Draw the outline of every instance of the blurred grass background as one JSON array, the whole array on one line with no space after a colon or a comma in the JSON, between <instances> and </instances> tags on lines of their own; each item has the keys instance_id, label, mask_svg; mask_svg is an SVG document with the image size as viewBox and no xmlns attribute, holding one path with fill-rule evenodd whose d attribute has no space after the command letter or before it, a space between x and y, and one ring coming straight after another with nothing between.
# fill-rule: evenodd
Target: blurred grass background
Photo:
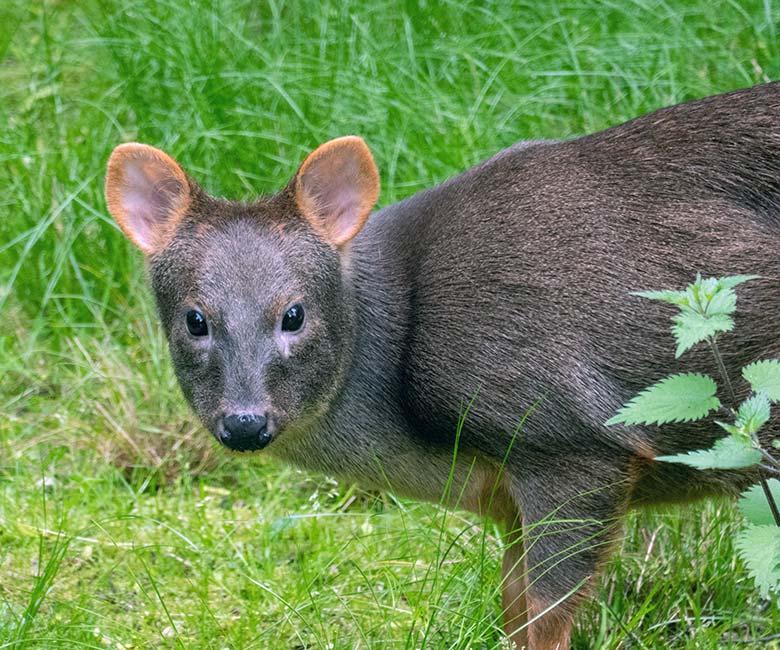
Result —
<instances>
[{"instance_id":1,"label":"blurred grass background","mask_svg":"<svg viewBox=\"0 0 780 650\"><path fill-rule=\"evenodd\" d=\"M267 461L226 458L189 414L175 383L144 277L143 261L108 218L102 193L104 165L114 145L134 139L172 153L207 191L245 200L283 187L307 152L329 138L355 132L367 139L381 168L383 206L463 170L519 139L569 137L595 131L659 107L780 77L780 2L774 0L399 2L116 0L9 1L0 6L0 448L0 648L494 648L501 642L498 589L500 544L495 526L429 506L371 494ZM752 641L780 631L779 604L759 599L734 553L729 533L736 523L730 504L715 504L632 516L622 554L612 562L596 601L582 613L574 641L577 648L643 648L780 647L778 641Z\"/></svg>"}]
</instances>

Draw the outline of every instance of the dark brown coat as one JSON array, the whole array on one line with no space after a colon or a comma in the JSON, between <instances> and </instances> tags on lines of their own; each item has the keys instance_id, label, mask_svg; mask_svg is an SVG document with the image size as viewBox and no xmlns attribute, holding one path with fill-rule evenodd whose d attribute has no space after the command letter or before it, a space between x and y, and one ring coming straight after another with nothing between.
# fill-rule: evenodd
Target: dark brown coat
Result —
<instances>
[{"instance_id":1,"label":"dark brown coat","mask_svg":"<svg viewBox=\"0 0 780 650\"><path fill-rule=\"evenodd\" d=\"M741 489L754 477L738 473L699 472L654 461L656 455L707 447L720 433L716 426L605 427L603 423L636 392L670 373L691 368L717 373L705 351L675 361L669 327L670 308L630 295L635 290L682 287L702 275L759 274L764 279L741 286L737 329L720 340L732 376L748 361L778 355L780 335L780 84L767 84L657 111L598 134L570 141L521 143L443 184L368 216L378 194L378 177L369 152L359 138L342 138L318 148L281 193L246 206L206 196L169 156L144 145L121 145L111 157L107 182L108 207L130 238L148 254L153 285L179 380L191 405L216 437L234 448L261 449L306 467L438 502L455 466L450 493L460 506L506 520L511 542L505 558L504 602L508 633L533 650L568 648L572 616L607 554L621 515L631 506ZM208 336L192 337L184 322L193 309L208 321ZM300 331L286 331L284 319L292 305L306 309L306 322ZM240 447L227 420L233 414L253 423ZM554 609L525 627L523 623L558 602Z\"/></svg>"}]
</instances>

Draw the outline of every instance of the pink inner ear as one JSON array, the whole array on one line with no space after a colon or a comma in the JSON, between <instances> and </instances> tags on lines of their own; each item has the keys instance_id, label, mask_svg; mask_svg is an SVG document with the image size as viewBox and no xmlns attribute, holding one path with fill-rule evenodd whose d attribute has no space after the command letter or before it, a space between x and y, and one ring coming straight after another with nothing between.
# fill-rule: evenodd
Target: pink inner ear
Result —
<instances>
[{"instance_id":1,"label":"pink inner ear","mask_svg":"<svg viewBox=\"0 0 780 650\"><path fill-rule=\"evenodd\" d=\"M118 222L132 240L143 250L148 253L153 251L160 245L177 215L186 207L188 188L185 176L176 163L165 154L145 145L123 145L115 151L109 164L109 173L107 179L107 195L110 209Z\"/></svg>"},{"instance_id":2,"label":"pink inner ear","mask_svg":"<svg viewBox=\"0 0 780 650\"><path fill-rule=\"evenodd\" d=\"M296 191L298 203L304 215L321 228L328 239L336 245L343 244L354 236L363 225L378 196L379 188L378 174L369 150L363 141L355 137L345 137L326 143L309 156L302 166Z\"/></svg>"},{"instance_id":3,"label":"pink inner ear","mask_svg":"<svg viewBox=\"0 0 780 650\"><path fill-rule=\"evenodd\" d=\"M305 180L318 214L326 221L330 236L335 240L349 239L357 221L361 220L361 196L360 192L361 184L359 169L355 161L350 159L340 159L334 164L323 169L313 169Z\"/></svg>"},{"instance_id":4,"label":"pink inner ear","mask_svg":"<svg viewBox=\"0 0 780 650\"><path fill-rule=\"evenodd\" d=\"M166 217L166 205L159 193L155 191L154 182L143 170L143 163L139 161L132 161L126 166L125 171L126 186L121 199L123 208L127 216L138 243L146 247L152 247L154 243L154 232L155 224Z\"/></svg>"}]
</instances>

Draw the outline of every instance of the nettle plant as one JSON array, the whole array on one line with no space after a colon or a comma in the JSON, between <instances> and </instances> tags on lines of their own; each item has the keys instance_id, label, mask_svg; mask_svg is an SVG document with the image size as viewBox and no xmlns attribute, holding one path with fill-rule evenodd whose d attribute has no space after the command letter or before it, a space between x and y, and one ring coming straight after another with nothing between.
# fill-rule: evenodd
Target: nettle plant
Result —
<instances>
[{"instance_id":1,"label":"nettle plant","mask_svg":"<svg viewBox=\"0 0 780 650\"><path fill-rule=\"evenodd\" d=\"M714 356L729 404L724 406L717 396L718 385L712 377L698 373L673 374L648 388L629 401L607 424L665 424L701 420L718 410L728 421L714 421L726 432L711 448L680 454L656 457L658 461L684 464L700 470L735 470L757 467L759 482L741 495L738 506L747 521L737 538L737 549L764 597L771 591L780 592L780 515L777 504L780 499L780 481L771 477L780 475L780 463L763 447L758 434L770 420L772 405L780 401L780 359L759 360L742 368L741 375L753 391L740 405L717 344L717 336L734 328L733 314L736 309L736 286L760 276L742 275L719 278L703 278L697 274L696 281L683 290L643 291L635 295L676 305L680 309L673 317L672 332L677 343L676 358L699 344L706 344ZM774 439L770 446L780 449L780 440Z\"/></svg>"}]
</instances>

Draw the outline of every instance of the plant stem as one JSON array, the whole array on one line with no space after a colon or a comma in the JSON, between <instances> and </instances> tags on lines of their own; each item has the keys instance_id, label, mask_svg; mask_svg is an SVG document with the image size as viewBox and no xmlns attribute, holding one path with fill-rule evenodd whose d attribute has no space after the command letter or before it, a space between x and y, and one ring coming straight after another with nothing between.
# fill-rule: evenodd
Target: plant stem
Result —
<instances>
[{"instance_id":1,"label":"plant stem","mask_svg":"<svg viewBox=\"0 0 780 650\"><path fill-rule=\"evenodd\" d=\"M714 337L710 337L708 341L716 361L718 368L727 390L731 403L731 408L736 409L737 405L736 396L732 385L724 362L720 353Z\"/></svg>"},{"instance_id":2,"label":"plant stem","mask_svg":"<svg viewBox=\"0 0 780 650\"><path fill-rule=\"evenodd\" d=\"M766 462L770 464L776 472L780 468L780 463L772 455L768 453L765 449L761 448L760 450Z\"/></svg>"},{"instance_id":3,"label":"plant stem","mask_svg":"<svg viewBox=\"0 0 780 650\"><path fill-rule=\"evenodd\" d=\"M737 406L737 402L735 393L732 385L724 362L720 353L714 337L709 337L708 342L715 358L718 368L727 390L731 402L731 406L736 412ZM760 483L777 527L780 527L780 511L767 482L767 472L759 470ZM769 455L761 448L762 454ZM756 445L760 444L756 441Z\"/></svg>"},{"instance_id":4,"label":"plant stem","mask_svg":"<svg viewBox=\"0 0 780 650\"><path fill-rule=\"evenodd\" d=\"M769 488L766 478L762 474L761 481L761 485L773 516L776 526L780 528L780 512L772 494Z\"/></svg>"}]
</instances>

